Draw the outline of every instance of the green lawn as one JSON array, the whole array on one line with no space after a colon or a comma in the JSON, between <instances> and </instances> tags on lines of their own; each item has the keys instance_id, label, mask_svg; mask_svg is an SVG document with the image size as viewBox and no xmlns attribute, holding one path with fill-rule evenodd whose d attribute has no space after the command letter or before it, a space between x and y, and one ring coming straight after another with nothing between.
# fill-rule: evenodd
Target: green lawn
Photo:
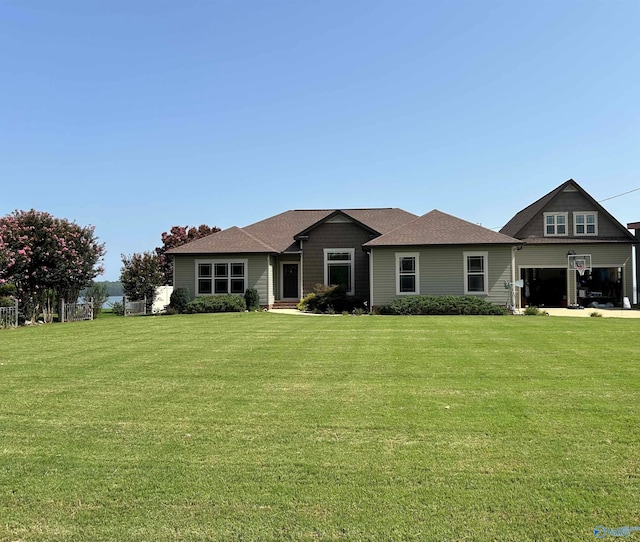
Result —
<instances>
[{"instance_id":1,"label":"green lawn","mask_svg":"<svg viewBox=\"0 0 640 542\"><path fill-rule=\"evenodd\" d=\"M640 321L617 319L526 317L310 317L247 312L242 314L128 318L104 317L96 321L0 331L0 541L355 540L592 540L594 527L640 526Z\"/></svg>"}]
</instances>

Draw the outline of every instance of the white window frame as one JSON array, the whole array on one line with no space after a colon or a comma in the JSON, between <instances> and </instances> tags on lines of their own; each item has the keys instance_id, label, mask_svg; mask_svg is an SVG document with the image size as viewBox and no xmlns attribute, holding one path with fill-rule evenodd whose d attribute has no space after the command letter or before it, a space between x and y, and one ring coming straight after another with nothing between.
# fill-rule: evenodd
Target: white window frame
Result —
<instances>
[{"instance_id":1,"label":"white window frame","mask_svg":"<svg viewBox=\"0 0 640 542\"><path fill-rule=\"evenodd\" d=\"M400 296L405 295L419 295L420 291L419 270L419 253L415 252L410 253L395 253L395 265L396 287L396 295ZM415 279L415 286L414 291L401 291L400 282L401 276L406 276L409 275L414 275ZM415 263L413 272L403 272L401 268L401 260L405 258L414 258Z\"/></svg>"},{"instance_id":2,"label":"white window frame","mask_svg":"<svg viewBox=\"0 0 640 542\"><path fill-rule=\"evenodd\" d=\"M463 264L464 286L464 291L465 295L488 295L488 251L465 251L463 254ZM469 272L468 265L468 257L483 257L483 269L482 273L473 272ZM469 291L469 277L481 275L483 276L483 291Z\"/></svg>"},{"instance_id":3,"label":"white window frame","mask_svg":"<svg viewBox=\"0 0 640 542\"><path fill-rule=\"evenodd\" d=\"M196 296L210 295L208 296L223 295L231 294L231 281L234 280L242 279L244 283L244 287L242 293L235 293L231 295L242 295L248 287L248 259L195 259L195 288ZM215 293L215 264L227 264L229 272L226 278L227 282L227 291L224 293ZM211 276L203 279L211 279L211 292L200 292L200 265L211 265ZM232 276L231 271L231 266L235 264L243 264L243 276Z\"/></svg>"},{"instance_id":4,"label":"white window frame","mask_svg":"<svg viewBox=\"0 0 640 542\"><path fill-rule=\"evenodd\" d=\"M544 222L543 226L544 230L544 236L547 237L564 236L568 236L568 212L545 212L544 215ZM558 226L557 219L561 215L564 219L565 233L557 233ZM554 224L553 222L554 233L548 233L547 228L547 218L551 216L554 217Z\"/></svg>"},{"instance_id":5,"label":"white window frame","mask_svg":"<svg viewBox=\"0 0 640 542\"><path fill-rule=\"evenodd\" d=\"M575 236L598 236L598 215L597 211L579 211L573 213L573 217L574 233ZM587 221L587 216L594 216L594 233L587 233L587 226L589 225ZM578 227L579 225L577 221L579 216L582 216L584 221L580 225L584 226L585 231L582 233L578 233Z\"/></svg>"},{"instance_id":6,"label":"white window frame","mask_svg":"<svg viewBox=\"0 0 640 542\"><path fill-rule=\"evenodd\" d=\"M349 290L345 293L348 295L354 295L355 269L355 248L324 248L324 284L328 286L329 268L329 263L348 263L350 266L350 272L351 284ZM332 253L350 253L350 260L329 260L328 257Z\"/></svg>"}]
</instances>

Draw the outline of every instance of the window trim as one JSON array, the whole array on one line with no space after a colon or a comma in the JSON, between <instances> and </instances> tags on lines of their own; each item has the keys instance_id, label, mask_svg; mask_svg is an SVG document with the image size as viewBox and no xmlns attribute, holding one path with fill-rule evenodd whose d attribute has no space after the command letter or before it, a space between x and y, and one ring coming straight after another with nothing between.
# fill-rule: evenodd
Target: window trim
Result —
<instances>
[{"instance_id":1,"label":"window trim","mask_svg":"<svg viewBox=\"0 0 640 542\"><path fill-rule=\"evenodd\" d=\"M342 260L346 263L348 262L350 266L351 277L351 283L349 291L346 292L346 295L354 295L355 269L355 248L323 248L324 258L324 284L329 286L328 280L329 272L329 262L328 255L331 253L345 252L350 254L350 260ZM334 260L334 262L340 262L340 260Z\"/></svg>"},{"instance_id":2,"label":"window trim","mask_svg":"<svg viewBox=\"0 0 640 542\"><path fill-rule=\"evenodd\" d=\"M544 230L544 237L564 237L568 236L568 212L546 212L543 214L544 218L543 226ZM565 225L565 233L557 233L557 217L559 216L563 216L565 220L564 227ZM552 216L554 217L554 223L553 225L554 229L554 233L547 233L547 217Z\"/></svg>"},{"instance_id":3,"label":"window trim","mask_svg":"<svg viewBox=\"0 0 640 542\"><path fill-rule=\"evenodd\" d=\"M195 281L194 290L196 296L235 295L242 295L248 287L248 259L230 258L232 259L195 259ZM215 277L215 264L227 264L227 275L225 278L227 282L227 292L223 293L215 293L215 284L216 280L223 280L219 277ZM211 275L202 278L211 280L211 292L200 292L200 265L211 265ZM243 292L231 294L231 280L241 280L244 282ZM234 264L242 264L244 269L244 274L241 276L232 276L231 267Z\"/></svg>"},{"instance_id":4,"label":"window trim","mask_svg":"<svg viewBox=\"0 0 640 542\"><path fill-rule=\"evenodd\" d=\"M488 251L463 251L463 264L464 286L464 291L465 295L488 295ZM468 257L483 257L483 270L481 274L476 272L470 273L468 267ZM483 280L483 291L469 291L469 276L477 276L482 274Z\"/></svg>"},{"instance_id":5,"label":"window trim","mask_svg":"<svg viewBox=\"0 0 640 542\"><path fill-rule=\"evenodd\" d=\"M573 226L574 236L579 237L587 236L589 237L593 237L598 235L598 211L573 211ZM594 226L594 233L587 233L587 215L593 215L595 219ZM581 215L584 216L585 233L578 233L577 229L578 229L577 217Z\"/></svg>"},{"instance_id":6,"label":"window trim","mask_svg":"<svg viewBox=\"0 0 640 542\"><path fill-rule=\"evenodd\" d=\"M419 264L419 252L399 252L395 254L395 267L396 289L396 296L411 295L420 295ZM401 291L400 284L400 278L404 275L414 275L415 279L415 286L414 291ZM402 273L400 267L400 263L403 258L411 258L411 257L415 259L415 265L413 273Z\"/></svg>"}]
</instances>

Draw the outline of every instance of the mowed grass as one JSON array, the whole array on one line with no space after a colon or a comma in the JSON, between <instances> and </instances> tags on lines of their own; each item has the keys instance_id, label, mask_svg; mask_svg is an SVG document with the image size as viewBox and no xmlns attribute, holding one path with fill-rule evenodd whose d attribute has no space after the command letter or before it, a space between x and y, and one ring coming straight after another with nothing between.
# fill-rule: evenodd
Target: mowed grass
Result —
<instances>
[{"instance_id":1,"label":"mowed grass","mask_svg":"<svg viewBox=\"0 0 640 542\"><path fill-rule=\"evenodd\" d=\"M96 321L0 331L0 541L362 540L592 540L594 526L640 526L640 322L634 320L527 317L311 317L256 313L134 318L106 317Z\"/></svg>"}]
</instances>

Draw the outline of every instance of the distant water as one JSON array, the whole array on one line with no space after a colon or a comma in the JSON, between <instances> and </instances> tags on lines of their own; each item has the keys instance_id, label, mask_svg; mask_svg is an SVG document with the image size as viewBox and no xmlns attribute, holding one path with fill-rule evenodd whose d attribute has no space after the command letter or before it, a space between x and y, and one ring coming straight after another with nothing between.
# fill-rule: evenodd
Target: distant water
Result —
<instances>
[{"instance_id":1,"label":"distant water","mask_svg":"<svg viewBox=\"0 0 640 542\"><path fill-rule=\"evenodd\" d=\"M113 304L113 303L117 302L122 303L122 296L111 296L107 298L107 300L103 303L102 307L103 309L107 309L112 308ZM81 296L78 300L78 302L83 302L84 300Z\"/></svg>"},{"instance_id":2,"label":"distant water","mask_svg":"<svg viewBox=\"0 0 640 542\"><path fill-rule=\"evenodd\" d=\"M104 308L110 308L114 305L112 304L116 302L122 303L123 297L121 296L110 296L105 302L102 306Z\"/></svg>"}]
</instances>

